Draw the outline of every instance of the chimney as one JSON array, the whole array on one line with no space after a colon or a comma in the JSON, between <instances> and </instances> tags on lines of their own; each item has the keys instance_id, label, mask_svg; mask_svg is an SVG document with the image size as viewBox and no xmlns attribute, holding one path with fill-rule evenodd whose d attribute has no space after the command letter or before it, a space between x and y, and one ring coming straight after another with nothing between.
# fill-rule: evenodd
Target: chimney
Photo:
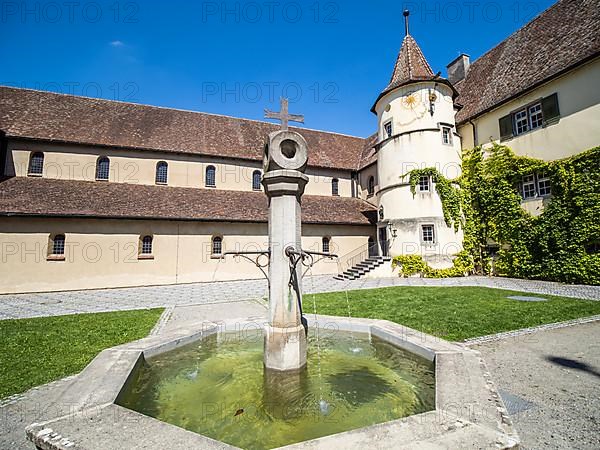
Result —
<instances>
[{"instance_id":1,"label":"chimney","mask_svg":"<svg viewBox=\"0 0 600 450\"><path fill-rule=\"evenodd\" d=\"M470 56L463 53L449 64L447 67L448 76L448 80L453 84L457 83L465 78L468 72L470 65Z\"/></svg>"}]
</instances>

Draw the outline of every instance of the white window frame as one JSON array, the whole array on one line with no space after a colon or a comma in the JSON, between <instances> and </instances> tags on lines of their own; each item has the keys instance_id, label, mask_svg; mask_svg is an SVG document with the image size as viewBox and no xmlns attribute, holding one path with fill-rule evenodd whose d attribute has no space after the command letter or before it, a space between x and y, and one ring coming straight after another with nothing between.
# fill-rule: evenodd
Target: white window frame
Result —
<instances>
[{"instance_id":1,"label":"white window frame","mask_svg":"<svg viewBox=\"0 0 600 450\"><path fill-rule=\"evenodd\" d=\"M392 137L393 135L393 121L391 120L387 120L383 125L383 129L384 139L388 139ZM389 127L389 133L388 130L388 125Z\"/></svg>"},{"instance_id":2,"label":"white window frame","mask_svg":"<svg viewBox=\"0 0 600 450\"><path fill-rule=\"evenodd\" d=\"M528 107L529 126L529 130L534 130L543 126L543 116L542 103L538 102L533 104ZM535 119L535 124L534 122Z\"/></svg>"},{"instance_id":3,"label":"white window frame","mask_svg":"<svg viewBox=\"0 0 600 450\"><path fill-rule=\"evenodd\" d=\"M521 191L523 200L526 200L537 197L536 180L535 175L534 174L530 175L522 177L522 187ZM533 193L533 195L529 194ZM528 187L528 189L525 188Z\"/></svg>"},{"instance_id":4,"label":"white window frame","mask_svg":"<svg viewBox=\"0 0 600 450\"><path fill-rule=\"evenodd\" d=\"M421 234L421 243L424 245L435 245L436 243L436 232L435 225L433 224L423 224L422 223L420 232ZM425 239L425 229L430 227L431 229L431 236L432 240L430 241Z\"/></svg>"},{"instance_id":5,"label":"white window frame","mask_svg":"<svg viewBox=\"0 0 600 450\"><path fill-rule=\"evenodd\" d=\"M431 192L431 177L426 175L422 175L424 176L420 176L418 184L420 194L421 193L427 193ZM421 182L425 179L426 180L426 184L425 184ZM424 190L423 187L427 187Z\"/></svg>"},{"instance_id":6,"label":"white window frame","mask_svg":"<svg viewBox=\"0 0 600 450\"><path fill-rule=\"evenodd\" d=\"M453 144L452 127L442 126L442 144L452 146Z\"/></svg>"},{"instance_id":7,"label":"white window frame","mask_svg":"<svg viewBox=\"0 0 600 450\"><path fill-rule=\"evenodd\" d=\"M516 136L526 133L530 131L529 126L528 107L527 107L514 113L513 116L514 132Z\"/></svg>"},{"instance_id":8,"label":"white window frame","mask_svg":"<svg viewBox=\"0 0 600 450\"><path fill-rule=\"evenodd\" d=\"M546 173L542 173L537 175L537 185L536 183L537 190L537 194L541 197L547 197L552 195L552 188L550 178ZM542 186L543 183L543 188Z\"/></svg>"}]
</instances>

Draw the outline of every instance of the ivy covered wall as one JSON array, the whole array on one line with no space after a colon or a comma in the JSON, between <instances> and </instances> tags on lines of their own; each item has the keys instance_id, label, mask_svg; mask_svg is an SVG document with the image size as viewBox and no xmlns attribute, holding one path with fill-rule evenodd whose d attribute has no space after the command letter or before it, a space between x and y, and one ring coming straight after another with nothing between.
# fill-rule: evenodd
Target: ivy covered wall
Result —
<instances>
[{"instance_id":1,"label":"ivy covered wall","mask_svg":"<svg viewBox=\"0 0 600 450\"><path fill-rule=\"evenodd\" d=\"M462 161L463 174L458 180L447 180L434 168L417 170L410 173L410 182L413 190L421 175L431 175L441 200L448 226L462 226L465 234L464 249L472 257L473 271L477 273L489 273L491 258L487 250L492 242L499 246L494 269L499 275L515 277L558 281L570 283L600 284L600 146L567 159L548 162L515 155L508 147L496 145L490 149L477 148L464 151ZM542 173L550 179L552 192L542 213L537 218L522 208L521 183L525 176ZM465 257L461 254L460 263L464 269Z\"/></svg>"}]
</instances>

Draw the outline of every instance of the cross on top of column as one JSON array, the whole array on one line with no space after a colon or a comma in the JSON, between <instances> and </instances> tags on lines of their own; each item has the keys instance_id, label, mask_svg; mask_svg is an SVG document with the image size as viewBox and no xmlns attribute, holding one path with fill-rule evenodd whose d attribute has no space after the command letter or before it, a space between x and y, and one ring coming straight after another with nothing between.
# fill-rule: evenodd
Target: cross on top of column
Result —
<instances>
[{"instance_id":1,"label":"cross on top of column","mask_svg":"<svg viewBox=\"0 0 600 450\"><path fill-rule=\"evenodd\" d=\"M289 103L287 98L281 97L281 112L275 112L265 109L265 118L272 119L281 120L281 130L288 130L288 124L291 120L293 122L304 123L304 116L302 115L289 114L288 110L289 108Z\"/></svg>"}]
</instances>

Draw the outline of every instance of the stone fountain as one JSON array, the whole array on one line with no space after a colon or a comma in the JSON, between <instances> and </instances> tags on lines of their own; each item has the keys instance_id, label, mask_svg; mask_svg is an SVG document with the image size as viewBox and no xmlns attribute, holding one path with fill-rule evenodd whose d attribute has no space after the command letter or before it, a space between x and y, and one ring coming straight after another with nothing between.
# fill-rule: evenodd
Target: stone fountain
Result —
<instances>
[{"instance_id":1,"label":"stone fountain","mask_svg":"<svg viewBox=\"0 0 600 450\"><path fill-rule=\"evenodd\" d=\"M288 120L302 121L302 117L289 115L284 100L281 113L267 112L267 117L281 119L282 129L270 134L265 145L263 186L269 201L269 249L264 251L226 254L246 258L256 264L269 279L269 309L266 324L250 318L238 318L215 323L207 323L151 337L103 351L65 388L60 400L69 410L27 428L27 436L38 449L56 450L160 448L179 449L287 448L292 449L439 448L518 449L519 442L503 403L479 355L465 347L383 320L314 316L315 321L310 328L302 312L302 267L314 264L314 258L335 256L301 250L301 199L309 178L304 174L308 159L308 145L302 135L287 128ZM268 256L268 274L259 259ZM319 331L327 330L319 342Z\"/></svg>"}]
</instances>

